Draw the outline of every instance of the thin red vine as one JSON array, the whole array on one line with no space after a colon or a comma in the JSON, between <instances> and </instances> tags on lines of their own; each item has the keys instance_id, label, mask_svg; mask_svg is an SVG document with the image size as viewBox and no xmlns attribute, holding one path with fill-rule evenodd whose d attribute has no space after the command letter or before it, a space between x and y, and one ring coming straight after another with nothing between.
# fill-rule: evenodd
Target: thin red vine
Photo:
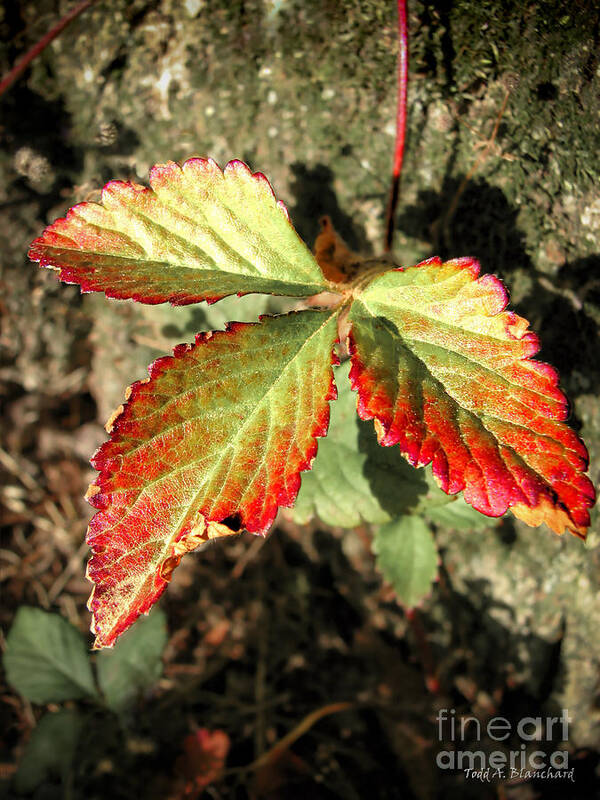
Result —
<instances>
[{"instance_id":1,"label":"thin red vine","mask_svg":"<svg viewBox=\"0 0 600 800\"><path fill-rule=\"evenodd\" d=\"M95 2L95 0L83 0L69 12L43 37L22 57L4 77L0 82L0 96L16 81L34 59L78 16Z\"/></svg>"},{"instance_id":2,"label":"thin red vine","mask_svg":"<svg viewBox=\"0 0 600 800\"><path fill-rule=\"evenodd\" d=\"M395 214L399 195L400 179L402 169L405 140L408 70L408 41L407 8L406 0L397 0L398 16L398 36L399 40L397 78L398 83L397 96L396 133L392 179L386 216L385 252L389 252L392 245L395 223Z\"/></svg>"}]
</instances>

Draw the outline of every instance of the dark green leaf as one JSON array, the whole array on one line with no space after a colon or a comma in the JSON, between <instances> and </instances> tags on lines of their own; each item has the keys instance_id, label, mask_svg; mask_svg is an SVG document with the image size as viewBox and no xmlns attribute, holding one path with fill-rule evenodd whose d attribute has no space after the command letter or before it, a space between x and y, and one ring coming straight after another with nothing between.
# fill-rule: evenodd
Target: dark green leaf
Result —
<instances>
[{"instance_id":1,"label":"dark green leaf","mask_svg":"<svg viewBox=\"0 0 600 800\"><path fill-rule=\"evenodd\" d=\"M351 390L348 375L350 363L346 362L334 371L339 398L331 404L331 416L328 436L319 442L318 452L312 470L302 475L302 485L292 513L295 521L302 525L315 515L327 524L352 528L364 522L385 523L407 513L416 513L436 502L448 503L450 499L436 487L429 471L412 469L402 457L397 448L382 447L378 444L372 424L359 420L356 410L356 393Z\"/></svg>"},{"instance_id":2,"label":"dark green leaf","mask_svg":"<svg viewBox=\"0 0 600 800\"><path fill-rule=\"evenodd\" d=\"M127 632L112 650L103 650L98 654L97 663L98 680L108 706L119 713L132 703L141 692L151 687L161 676L163 667L161 658L167 639L166 616L161 610L157 609L150 616L140 619L137 625Z\"/></svg>"},{"instance_id":3,"label":"dark green leaf","mask_svg":"<svg viewBox=\"0 0 600 800\"><path fill-rule=\"evenodd\" d=\"M72 710L62 710L56 713L47 713L41 720L33 732L15 776L14 784L18 793L29 793L47 780L49 776L58 776L65 781L72 767L77 746L84 724L84 717Z\"/></svg>"},{"instance_id":4,"label":"dark green leaf","mask_svg":"<svg viewBox=\"0 0 600 800\"><path fill-rule=\"evenodd\" d=\"M16 614L14 623L8 635L4 661L8 682L21 694L30 701L40 704L97 695L90 664L84 640L78 630L57 614L51 614L35 608L21 607Z\"/></svg>"}]
</instances>

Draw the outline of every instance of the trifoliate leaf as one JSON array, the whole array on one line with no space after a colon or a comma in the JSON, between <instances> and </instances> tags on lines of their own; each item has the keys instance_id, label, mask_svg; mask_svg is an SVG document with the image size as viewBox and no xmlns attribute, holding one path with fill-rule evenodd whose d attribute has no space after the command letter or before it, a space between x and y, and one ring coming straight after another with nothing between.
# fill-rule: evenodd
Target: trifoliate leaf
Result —
<instances>
[{"instance_id":1,"label":"trifoliate leaf","mask_svg":"<svg viewBox=\"0 0 600 800\"><path fill-rule=\"evenodd\" d=\"M278 506L293 504L300 485L300 472L310 468L317 449L316 437L326 435L329 418L329 400L335 397L332 368L332 349L337 338L337 312L312 310L262 320L259 324L233 323L227 331L198 335L195 345L180 345L171 357L160 358L150 367L150 378L130 387L127 403L116 412L108 425L112 437L99 450L91 463L101 472L88 493L89 502L99 510L88 529L88 541L94 554L88 565L88 577L96 584L90 600L97 646L108 645L159 598L181 556L209 539L231 534L243 529L264 535L273 522Z\"/></svg>"},{"instance_id":2,"label":"trifoliate leaf","mask_svg":"<svg viewBox=\"0 0 600 800\"><path fill-rule=\"evenodd\" d=\"M80 284L83 292L100 291L111 297L154 304L168 301L180 305L207 300L211 302L232 294L262 293L289 296L308 296L330 288L313 256L294 230L284 205L276 200L269 183L262 173L253 174L241 161L230 161L222 172L212 159L192 158L180 166L173 162L154 166L150 173L151 189L130 182L112 181L103 188L101 204L85 202L74 206L65 217L52 223L32 245L28 256L43 266L58 269L62 281Z\"/></svg>"},{"instance_id":3,"label":"trifoliate leaf","mask_svg":"<svg viewBox=\"0 0 600 800\"><path fill-rule=\"evenodd\" d=\"M355 301L351 309L352 386L359 391L359 412L362 419L374 419L380 445L397 445L410 463L418 467L432 462L433 473L440 486L448 493L464 492L465 500L481 513L497 517L510 508L515 515L532 526L545 522L558 533L567 529L583 538L589 522L588 509L595 499L592 484L584 474L588 460L586 447L564 421L568 415L567 401L558 387L558 375L552 367L531 359L539 351L539 341L523 318L505 310L508 295L498 279L490 275L479 277L479 264L471 258L442 262L432 258L412 268L392 270L374 279Z\"/></svg>"}]
</instances>

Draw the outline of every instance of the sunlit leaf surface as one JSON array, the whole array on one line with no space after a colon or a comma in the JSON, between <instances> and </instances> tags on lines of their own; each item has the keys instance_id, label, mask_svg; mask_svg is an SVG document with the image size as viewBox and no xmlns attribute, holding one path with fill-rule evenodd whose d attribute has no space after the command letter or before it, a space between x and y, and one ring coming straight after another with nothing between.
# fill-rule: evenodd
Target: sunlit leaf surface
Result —
<instances>
[{"instance_id":1,"label":"sunlit leaf surface","mask_svg":"<svg viewBox=\"0 0 600 800\"><path fill-rule=\"evenodd\" d=\"M257 324L235 323L227 331L199 335L195 345L180 345L171 357L160 358L150 367L150 378L130 387L127 403L118 410L110 422L111 439L100 448L91 463L101 472L87 495L98 511L89 526L88 541L94 553L87 572L95 587L90 601L97 646L108 645L160 596L181 556L209 539L245 530L265 534L281 505L292 505L300 485L300 472L309 468L317 450L316 437L326 434L329 418L329 400L335 396L332 369L332 349L337 337L337 313L328 311L308 311L267 319Z\"/></svg>"},{"instance_id":2,"label":"sunlit leaf surface","mask_svg":"<svg viewBox=\"0 0 600 800\"><path fill-rule=\"evenodd\" d=\"M552 367L532 359L539 349L539 341L524 319L506 310L507 293L498 279L490 275L479 276L479 264L471 258L444 262L434 258L409 269L390 271L374 279L354 303L351 310L352 383L359 393L359 414L364 419L374 419L380 444L397 446L414 467L432 463L433 474L445 492L464 492L465 500L481 513L497 517L510 508L514 514L532 526L545 522L559 534L566 529L584 537L594 496L593 486L584 473L587 468L587 450L579 438L564 422L568 414L567 400L558 387L558 375Z\"/></svg>"},{"instance_id":3,"label":"sunlit leaf surface","mask_svg":"<svg viewBox=\"0 0 600 800\"><path fill-rule=\"evenodd\" d=\"M169 301L175 305L214 300L233 294L261 293L294 296L307 296L327 289L329 285L313 256L294 230L284 206L276 200L267 179L260 173L253 174L241 161L230 161L223 171L210 159L192 158L180 166L173 162L153 167L150 174L151 189L130 182L112 181L103 188L101 204L85 202L71 208L66 217L55 221L31 246L29 257L44 266L57 269L63 281L80 284L83 292L102 291L108 296L154 304Z\"/></svg>"}]
</instances>

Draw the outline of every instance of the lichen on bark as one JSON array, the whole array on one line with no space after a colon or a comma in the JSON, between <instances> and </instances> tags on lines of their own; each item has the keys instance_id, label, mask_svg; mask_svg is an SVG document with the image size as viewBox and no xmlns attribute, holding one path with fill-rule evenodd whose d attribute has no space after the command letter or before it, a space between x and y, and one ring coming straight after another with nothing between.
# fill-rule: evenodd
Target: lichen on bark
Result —
<instances>
[{"instance_id":1,"label":"lichen on bark","mask_svg":"<svg viewBox=\"0 0 600 800\"><path fill-rule=\"evenodd\" d=\"M5 98L0 133L0 200L5 223L0 229L6 287L5 302L15 333L8 376L30 390L54 384L78 367L84 370L103 418L121 399L121 387L142 376L152 358L210 324L204 309L147 309L99 298L80 298L74 289L57 289L52 277L23 267L27 244L52 219L114 177L143 182L152 163L199 154L224 162L235 156L266 173L289 208L296 227L309 243L316 237L320 214L327 213L353 250L380 252L394 132L395 42L394 4L381 0L259 2L115 0L109 5L98 3L63 33ZM600 211L597 198L600 164L597 131L599 100L597 7L546 0L533 4L459 1L410 3L411 65L407 146L394 251L403 265L431 255L478 257L484 268L506 279L520 310L541 334L544 359L557 365L592 458L592 478L597 482L600 465L600 412L597 361L600 314ZM589 549L510 525L504 539L492 531L472 537L442 532L443 553L460 595L480 594L470 620L485 608L499 624L484 627L483 642L475 648L476 674L494 652L499 674L510 674L536 696L536 674L548 653L538 644L562 637L561 663L564 679L551 696L576 710L572 731L574 745L597 742L595 671L598 665L600 521L594 510ZM29 47L54 16L55 3L24 1L18 16L1 18L0 68L4 71L17 55L16 35ZM497 646L505 631L519 640L519 662ZM431 626L447 632L452 623L442 608L431 612ZM265 309L248 305L246 319Z\"/></svg>"}]
</instances>

